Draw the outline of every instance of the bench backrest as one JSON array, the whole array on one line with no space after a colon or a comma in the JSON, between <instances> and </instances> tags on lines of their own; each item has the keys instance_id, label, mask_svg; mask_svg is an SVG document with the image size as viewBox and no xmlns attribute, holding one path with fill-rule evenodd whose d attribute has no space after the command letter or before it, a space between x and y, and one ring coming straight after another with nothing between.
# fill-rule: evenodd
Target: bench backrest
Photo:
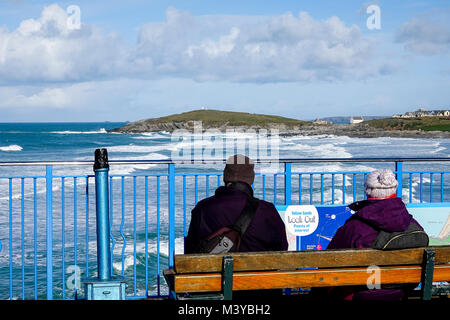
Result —
<instances>
[{"instance_id":1,"label":"bench backrest","mask_svg":"<svg viewBox=\"0 0 450 320\"><path fill-rule=\"evenodd\" d=\"M172 290L177 293L186 292L210 292L223 290L225 273L225 259L231 260L231 276L232 290L251 290L285 288L337 286L354 285L366 285L369 275L367 266L374 266L378 269L380 282L384 284L403 283L420 283L424 278L423 271L431 265L429 281L450 281L450 246L431 247L385 251L370 249L280 252L234 253L226 255L193 254L181 255L176 255L174 261L174 269L166 272L167 276L172 277ZM423 254L432 252L431 260Z\"/></svg>"},{"instance_id":2,"label":"bench backrest","mask_svg":"<svg viewBox=\"0 0 450 320\"><path fill-rule=\"evenodd\" d=\"M399 265L417 265L422 263L424 248L415 248L398 250L384 251L372 249L347 249L315 251L294 251L272 252L234 253L224 255L233 257L233 272L247 271L284 270L307 268L360 267L374 265L380 266ZM222 272L222 262L224 254L217 255L203 254L186 254L184 255L175 255L174 264L174 271L179 274L184 273ZM435 247L428 247L435 251L435 264L445 264L450 262L450 246L437 246Z\"/></svg>"}]
</instances>

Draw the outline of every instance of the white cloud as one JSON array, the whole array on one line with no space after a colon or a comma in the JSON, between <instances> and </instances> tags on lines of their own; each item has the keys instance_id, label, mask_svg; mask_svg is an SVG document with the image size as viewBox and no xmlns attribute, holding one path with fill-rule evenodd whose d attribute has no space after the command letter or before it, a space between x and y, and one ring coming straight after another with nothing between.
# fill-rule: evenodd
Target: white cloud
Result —
<instances>
[{"instance_id":1,"label":"white cloud","mask_svg":"<svg viewBox=\"0 0 450 320\"><path fill-rule=\"evenodd\" d=\"M371 63L374 46L356 25L348 26L336 16L322 21L313 18L303 11L296 16L290 13L281 15L260 17L215 15L195 17L192 13L169 7L166 12L166 21L158 23L150 23L142 25L136 45L125 44L115 34L107 34L95 26L82 24L78 31L67 28L67 13L56 4L44 8L39 18L24 20L17 29L10 32L5 28L0 29L0 80L5 83L54 82L76 82L125 77L134 78L155 79L169 76L193 79L199 81L209 80L247 82L307 81L363 78L380 74L378 63Z\"/></svg>"},{"instance_id":2,"label":"white cloud","mask_svg":"<svg viewBox=\"0 0 450 320\"><path fill-rule=\"evenodd\" d=\"M13 109L22 108L65 108L71 104L71 98L65 88L60 87L50 88L40 88L19 86L17 87L4 87L0 89L0 109L4 108L6 109L15 108Z\"/></svg>"},{"instance_id":3,"label":"white cloud","mask_svg":"<svg viewBox=\"0 0 450 320\"><path fill-rule=\"evenodd\" d=\"M69 98L61 88L46 88L38 93L27 97L22 95L15 97L15 104L20 104L25 107L31 106L32 107L63 107L67 106Z\"/></svg>"},{"instance_id":4,"label":"white cloud","mask_svg":"<svg viewBox=\"0 0 450 320\"><path fill-rule=\"evenodd\" d=\"M46 110L50 112L60 109L85 110L87 116L95 110L103 110L108 113L111 112L111 106L123 106L130 107L129 99L132 94L137 91L145 90L149 91L147 82L140 80L118 79L111 80L92 81L58 84L46 84L45 86L31 85L6 86L0 87L0 110Z\"/></svg>"},{"instance_id":5,"label":"white cloud","mask_svg":"<svg viewBox=\"0 0 450 320\"><path fill-rule=\"evenodd\" d=\"M374 44L362 35L361 31L356 25L348 26L336 16L323 21L313 19L309 14L302 12L297 16L289 13L283 15L263 17L229 16L208 16L196 17L187 12L181 12L174 8L168 8L165 22L142 25L138 45L137 63L142 62L141 69L151 71L155 75L166 75L188 77L198 80L215 80L265 82L330 80L365 77L379 74L376 67L369 63Z\"/></svg>"},{"instance_id":6,"label":"white cloud","mask_svg":"<svg viewBox=\"0 0 450 320\"><path fill-rule=\"evenodd\" d=\"M123 60L127 50L116 36L112 34L106 34L94 26L82 25L80 29L70 29L67 25L68 15L62 8L55 4L44 8L39 19L30 19L22 21L17 29L11 32L4 28L0 29L0 80L5 83L50 82L85 81L93 78L108 77L122 74Z\"/></svg>"},{"instance_id":7,"label":"white cloud","mask_svg":"<svg viewBox=\"0 0 450 320\"><path fill-rule=\"evenodd\" d=\"M446 54L450 53L450 26L448 22L450 17L450 13L442 13L431 17L428 15L424 15L412 19L403 24L398 31L396 35L396 42L405 44L405 48L416 53L428 55L442 54Z\"/></svg>"},{"instance_id":8,"label":"white cloud","mask_svg":"<svg viewBox=\"0 0 450 320\"><path fill-rule=\"evenodd\" d=\"M202 51L212 58L220 56L224 56L228 54L233 50L235 46L235 42L239 35L240 31L238 28L234 27L231 30L229 35L225 35L220 37L219 41L207 40L203 41L200 45L190 45L186 51L188 55L192 58L196 53L196 51Z\"/></svg>"}]
</instances>

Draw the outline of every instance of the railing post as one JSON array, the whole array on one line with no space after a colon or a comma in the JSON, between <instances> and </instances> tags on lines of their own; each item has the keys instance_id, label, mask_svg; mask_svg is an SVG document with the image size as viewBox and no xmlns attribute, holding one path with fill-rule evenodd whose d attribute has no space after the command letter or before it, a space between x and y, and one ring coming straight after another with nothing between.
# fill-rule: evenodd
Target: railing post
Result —
<instances>
[{"instance_id":1,"label":"railing post","mask_svg":"<svg viewBox=\"0 0 450 320\"><path fill-rule=\"evenodd\" d=\"M111 236L110 231L111 228L109 215L110 213L109 206L109 167L107 149L95 149L95 156L94 168L95 176L96 204L97 250L98 275L97 279L87 279L84 281L85 289L85 295L87 300L125 300L126 294L126 282L124 278L120 277L112 277L112 264L110 240ZM88 269L85 273L88 274Z\"/></svg>"},{"instance_id":2,"label":"railing post","mask_svg":"<svg viewBox=\"0 0 450 320\"><path fill-rule=\"evenodd\" d=\"M52 166L48 165L46 167L46 259L47 293L47 300L53 300L53 239L52 206L53 208L52 201L53 177L52 170Z\"/></svg>"},{"instance_id":3,"label":"railing post","mask_svg":"<svg viewBox=\"0 0 450 320\"><path fill-rule=\"evenodd\" d=\"M96 212L97 234L97 250L98 272L98 280L110 280L111 276L110 255L110 230L109 218L108 179L109 167L107 149L95 149L95 161L94 165L96 194Z\"/></svg>"},{"instance_id":4,"label":"railing post","mask_svg":"<svg viewBox=\"0 0 450 320\"><path fill-rule=\"evenodd\" d=\"M397 193L397 197L402 198L402 191L403 187L402 183L403 169L403 162L399 161L396 161L395 164L396 178L398 182Z\"/></svg>"},{"instance_id":5,"label":"railing post","mask_svg":"<svg viewBox=\"0 0 450 320\"><path fill-rule=\"evenodd\" d=\"M168 165L168 195L169 217L169 268L173 267L174 263L175 241L175 165L172 163Z\"/></svg>"},{"instance_id":6,"label":"railing post","mask_svg":"<svg viewBox=\"0 0 450 320\"><path fill-rule=\"evenodd\" d=\"M291 205L292 189L292 176L291 163L287 163L286 161L285 166L285 173L284 177L285 181L285 205Z\"/></svg>"}]
</instances>

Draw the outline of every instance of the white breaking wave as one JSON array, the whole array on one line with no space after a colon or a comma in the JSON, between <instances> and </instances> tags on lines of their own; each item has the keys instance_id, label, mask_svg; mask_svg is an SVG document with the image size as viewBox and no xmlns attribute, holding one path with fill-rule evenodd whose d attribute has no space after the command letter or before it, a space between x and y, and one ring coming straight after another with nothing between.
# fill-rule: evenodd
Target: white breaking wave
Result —
<instances>
[{"instance_id":1,"label":"white breaking wave","mask_svg":"<svg viewBox=\"0 0 450 320\"><path fill-rule=\"evenodd\" d=\"M131 174L136 170L147 170L154 167L158 167L158 164L118 164L110 163L110 167L109 172L110 175L127 175ZM162 154L158 153L150 153L140 156L120 157L120 160L165 160L169 158ZM70 174L86 174L86 167L80 166L75 168L71 168ZM91 158L87 157L81 157L76 160L91 160ZM61 175L66 175L70 172L62 172Z\"/></svg>"},{"instance_id":2,"label":"white breaking wave","mask_svg":"<svg viewBox=\"0 0 450 320\"><path fill-rule=\"evenodd\" d=\"M288 153L294 157L299 158L306 158L310 157L317 158L351 158L352 154L346 151L345 148L336 145L332 143L322 144L314 146L315 145L299 144L294 143L288 147L290 148L282 148L282 150L285 149Z\"/></svg>"},{"instance_id":3,"label":"white breaking wave","mask_svg":"<svg viewBox=\"0 0 450 320\"><path fill-rule=\"evenodd\" d=\"M95 131L60 131L52 131L49 133L60 134L92 134L107 133L106 129L104 128L99 129L101 130Z\"/></svg>"},{"instance_id":4,"label":"white breaking wave","mask_svg":"<svg viewBox=\"0 0 450 320\"><path fill-rule=\"evenodd\" d=\"M438 148L432 151L430 152L434 154L435 154L445 150L447 149L444 147L436 147Z\"/></svg>"},{"instance_id":5,"label":"white breaking wave","mask_svg":"<svg viewBox=\"0 0 450 320\"><path fill-rule=\"evenodd\" d=\"M0 151L4 151L6 152L13 151L21 151L24 149L19 145L8 145L10 146L6 146L0 147Z\"/></svg>"},{"instance_id":6,"label":"white breaking wave","mask_svg":"<svg viewBox=\"0 0 450 320\"><path fill-rule=\"evenodd\" d=\"M126 145L108 146L107 149L109 153L116 153L114 152L121 153L149 153L167 150L170 151L177 150L177 146L169 144L153 145L148 146L144 145L135 145L129 144L131 145ZM135 157L134 157L130 159L135 159ZM123 159L122 156L121 159Z\"/></svg>"},{"instance_id":7,"label":"white breaking wave","mask_svg":"<svg viewBox=\"0 0 450 320\"><path fill-rule=\"evenodd\" d=\"M139 140L146 139L159 139L170 138L170 133L164 132L150 132L146 133L141 133L140 136L134 137L132 138L135 139Z\"/></svg>"},{"instance_id":8,"label":"white breaking wave","mask_svg":"<svg viewBox=\"0 0 450 320\"><path fill-rule=\"evenodd\" d=\"M113 262L113 269L117 272L122 271L123 266L124 271L134 267L135 263L134 254L133 244L132 240L129 244L128 242L125 251L124 260L119 259ZM160 253L160 255L168 257L169 253L168 240L160 240L159 249L155 241L151 242L148 246L148 255L152 254L156 254ZM175 239L175 254L184 254L184 238L179 237ZM145 255L145 243L141 242L136 242L136 254ZM121 257L122 244L118 244L114 251L118 251L114 255L119 258ZM136 265L143 262L136 259Z\"/></svg>"},{"instance_id":9,"label":"white breaking wave","mask_svg":"<svg viewBox=\"0 0 450 320\"><path fill-rule=\"evenodd\" d=\"M121 165L117 165L111 164L110 169L110 174L115 175L126 175L130 174L136 170L136 169L141 170L146 170L159 165L157 164L139 164ZM158 153L150 153L142 156L121 157L121 160L164 160L169 158L162 154Z\"/></svg>"}]
</instances>

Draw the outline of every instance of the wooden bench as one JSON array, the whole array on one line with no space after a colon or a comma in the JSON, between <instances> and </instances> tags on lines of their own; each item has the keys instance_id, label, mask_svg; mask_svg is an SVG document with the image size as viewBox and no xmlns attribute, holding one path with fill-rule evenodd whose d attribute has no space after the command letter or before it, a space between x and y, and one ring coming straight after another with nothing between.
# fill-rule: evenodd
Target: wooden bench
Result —
<instances>
[{"instance_id":1,"label":"wooden bench","mask_svg":"<svg viewBox=\"0 0 450 320\"><path fill-rule=\"evenodd\" d=\"M231 300L233 291L296 288L329 287L361 285L367 285L368 279L371 275L369 266L378 266L380 284L394 284L421 283L421 295L424 300L430 300L431 296L437 294L446 295L450 294L449 286L433 287L433 282L441 282L450 281L450 246L431 247L385 251L367 249L308 251L267 252L219 254L221 255L197 254L174 255L174 268L163 271L169 287L171 297L177 299L187 299L185 293L196 293L190 297L204 299L211 298Z\"/></svg>"}]
</instances>

